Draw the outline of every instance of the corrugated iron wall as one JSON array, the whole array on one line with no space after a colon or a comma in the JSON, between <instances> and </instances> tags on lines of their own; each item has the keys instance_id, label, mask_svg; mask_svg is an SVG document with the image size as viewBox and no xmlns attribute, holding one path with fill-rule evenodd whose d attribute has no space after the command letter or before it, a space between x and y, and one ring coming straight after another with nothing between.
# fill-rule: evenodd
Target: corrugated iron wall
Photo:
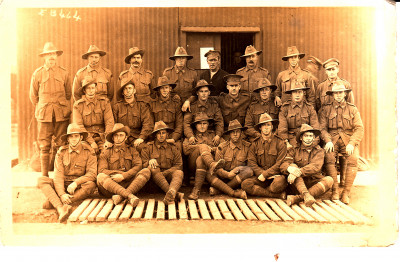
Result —
<instances>
[{"instance_id":1,"label":"corrugated iron wall","mask_svg":"<svg viewBox=\"0 0 400 262\"><path fill-rule=\"evenodd\" d=\"M341 62L339 75L350 82L354 90L356 101L365 125L365 137L361 144L361 155L369 159L377 160L376 130L377 118L375 110L377 89L376 84L375 19L374 8L293 8L261 7L247 8L214 8L71 8L63 9L63 13L71 12L72 17L76 12L82 20L59 18L60 8L48 9L43 17L39 15L40 9L18 9L18 79L19 155L20 159L27 159L32 153L32 144L36 137L36 121L27 132L33 113L33 107L29 100L29 82L33 71L43 63L37 55L46 41L53 41L56 46L64 50L64 54L59 58L59 64L68 69L72 79L78 69L86 65L86 61L81 59L81 55L86 52L90 44L94 44L108 52L101 62L114 73L113 83L116 87L119 73L129 67L123 61L130 47L137 46L145 49L144 66L152 71L157 78L166 67L173 63L167 58L173 54L178 44L179 26L201 26L205 27L216 26L235 27L242 26L261 27L261 47L256 47L263 50L262 63L271 73L274 82L278 73L288 66L280 58L286 54L286 48L291 45L296 45L301 52L319 57L323 61L331 57L337 57ZM325 79L325 74L322 70L318 76L321 80ZM52 10L56 10L57 16L52 16ZM305 63L304 58L300 63L304 67Z\"/></svg>"}]
</instances>

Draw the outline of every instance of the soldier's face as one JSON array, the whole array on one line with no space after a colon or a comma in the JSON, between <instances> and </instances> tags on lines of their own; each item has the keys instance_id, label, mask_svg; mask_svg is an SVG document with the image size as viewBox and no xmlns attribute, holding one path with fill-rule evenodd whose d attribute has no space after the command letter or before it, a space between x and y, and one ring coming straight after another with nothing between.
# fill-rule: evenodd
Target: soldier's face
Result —
<instances>
[{"instance_id":1,"label":"soldier's face","mask_svg":"<svg viewBox=\"0 0 400 262\"><path fill-rule=\"evenodd\" d=\"M302 90L295 90L297 91L293 91L291 94L292 97L292 101L296 102L300 102L303 99L304 95L304 91Z\"/></svg>"},{"instance_id":2,"label":"soldier's face","mask_svg":"<svg viewBox=\"0 0 400 262\"><path fill-rule=\"evenodd\" d=\"M241 131L242 133L241 129L237 129L230 132L230 138L232 142L237 142L239 139L241 135Z\"/></svg>"},{"instance_id":3,"label":"soldier's face","mask_svg":"<svg viewBox=\"0 0 400 262\"><path fill-rule=\"evenodd\" d=\"M182 68L185 67L187 60L187 58L185 57L176 57L175 59L175 63L178 68Z\"/></svg>"},{"instance_id":4,"label":"soldier's face","mask_svg":"<svg viewBox=\"0 0 400 262\"><path fill-rule=\"evenodd\" d=\"M136 92L135 87L131 84L129 84L124 87L123 94L125 98L129 98L133 97L133 96Z\"/></svg>"},{"instance_id":5,"label":"soldier's face","mask_svg":"<svg viewBox=\"0 0 400 262\"><path fill-rule=\"evenodd\" d=\"M54 66L55 66L56 62L58 57L56 52L51 52L53 53L50 53L43 55L43 57L45 61L45 65L50 68Z\"/></svg>"},{"instance_id":6,"label":"soldier's face","mask_svg":"<svg viewBox=\"0 0 400 262\"><path fill-rule=\"evenodd\" d=\"M157 132L156 137L159 142L162 143L167 139L167 136L168 134L166 130L161 130Z\"/></svg>"},{"instance_id":7,"label":"soldier's face","mask_svg":"<svg viewBox=\"0 0 400 262\"><path fill-rule=\"evenodd\" d=\"M207 87L202 87L197 91L198 99L198 100L203 101L207 101L208 98L210 94L209 88Z\"/></svg>"},{"instance_id":8,"label":"soldier's face","mask_svg":"<svg viewBox=\"0 0 400 262\"><path fill-rule=\"evenodd\" d=\"M88 97L93 97L96 93L96 84L94 83L92 84L91 84L86 87L85 88L85 95Z\"/></svg>"},{"instance_id":9,"label":"soldier's face","mask_svg":"<svg viewBox=\"0 0 400 262\"><path fill-rule=\"evenodd\" d=\"M219 56L214 54L211 54L207 56L207 62L209 66L209 69L214 72L217 71L220 67L220 60Z\"/></svg>"},{"instance_id":10,"label":"soldier's face","mask_svg":"<svg viewBox=\"0 0 400 262\"><path fill-rule=\"evenodd\" d=\"M172 89L171 86L167 85L165 85L161 87L160 86L159 91L162 97L167 98L168 98Z\"/></svg>"},{"instance_id":11,"label":"soldier's face","mask_svg":"<svg viewBox=\"0 0 400 262\"><path fill-rule=\"evenodd\" d=\"M124 132L118 132L114 134L113 135L113 140L115 145L120 145L125 142L126 138L126 133Z\"/></svg>"},{"instance_id":12,"label":"soldier's face","mask_svg":"<svg viewBox=\"0 0 400 262\"><path fill-rule=\"evenodd\" d=\"M309 146L314 142L315 136L313 132L306 132L302 135L301 139L302 143L306 146Z\"/></svg>"},{"instance_id":13,"label":"soldier's face","mask_svg":"<svg viewBox=\"0 0 400 262\"><path fill-rule=\"evenodd\" d=\"M333 95L334 99L339 103L340 103L345 99L345 95L346 95L344 91L339 91L341 92L334 92Z\"/></svg>"},{"instance_id":14,"label":"soldier's face","mask_svg":"<svg viewBox=\"0 0 400 262\"><path fill-rule=\"evenodd\" d=\"M248 67L253 68L257 66L258 62L258 56L257 54L253 54L249 56L246 56L246 62Z\"/></svg>"},{"instance_id":15,"label":"soldier's face","mask_svg":"<svg viewBox=\"0 0 400 262\"><path fill-rule=\"evenodd\" d=\"M337 78L339 72L339 68L336 66L329 68L325 70L325 71L327 75L330 80L333 80Z\"/></svg>"},{"instance_id":16,"label":"soldier's face","mask_svg":"<svg viewBox=\"0 0 400 262\"><path fill-rule=\"evenodd\" d=\"M227 88L229 92L230 95L234 96L234 97L238 95L241 87L239 83L227 83Z\"/></svg>"},{"instance_id":17,"label":"soldier's face","mask_svg":"<svg viewBox=\"0 0 400 262\"><path fill-rule=\"evenodd\" d=\"M139 54L135 54L137 55L133 55L130 60L131 66L135 68L139 68L141 66L143 59L142 61L142 56Z\"/></svg>"},{"instance_id":18,"label":"soldier's face","mask_svg":"<svg viewBox=\"0 0 400 262\"><path fill-rule=\"evenodd\" d=\"M300 59L298 55L293 56L289 57L289 59L288 60L291 67L296 67L298 64Z\"/></svg>"},{"instance_id":19,"label":"soldier's face","mask_svg":"<svg viewBox=\"0 0 400 262\"><path fill-rule=\"evenodd\" d=\"M201 121L197 123L196 123L195 127L196 125L196 130L201 133L205 133L208 130L209 122L205 120L206 121Z\"/></svg>"},{"instance_id":20,"label":"soldier's face","mask_svg":"<svg viewBox=\"0 0 400 262\"><path fill-rule=\"evenodd\" d=\"M89 64L91 67L95 67L99 64L100 60L100 54L92 54L88 56L88 60Z\"/></svg>"},{"instance_id":21,"label":"soldier's face","mask_svg":"<svg viewBox=\"0 0 400 262\"><path fill-rule=\"evenodd\" d=\"M269 87L265 87L261 89L260 92L260 96L263 101L267 101L269 98L271 94L271 89Z\"/></svg>"},{"instance_id":22,"label":"soldier's face","mask_svg":"<svg viewBox=\"0 0 400 262\"><path fill-rule=\"evenodd\" d=\"M67 139L70 146L72 147L76 147L82 139L84 137L80 134L70 134Z\"/></svg>"},{"instance_id":23,"label":"soldier's face","mask_svg":"<svg viewBox=\"0 0 400 262\"><path fill-rule=\"evenodd\" d=\"M266 136L268 136L272 134L272 130L273 126L272 126L271 122L267 122L267 123L262 124L260 128L261 129L261 133Z\"/></svg>"}]
</instances>

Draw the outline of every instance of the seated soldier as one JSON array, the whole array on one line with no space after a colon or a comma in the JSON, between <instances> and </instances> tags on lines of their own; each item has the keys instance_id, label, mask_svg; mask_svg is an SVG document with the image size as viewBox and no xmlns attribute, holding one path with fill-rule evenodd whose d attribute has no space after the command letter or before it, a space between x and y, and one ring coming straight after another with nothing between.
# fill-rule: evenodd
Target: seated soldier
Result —
<instances>
[{"instance_id":1,"label":"seated soldier","mask_svg":"<svg viewBox=\"0 0 400 262\"><path fill-rule=\"evenodd\" d=\"M242 189L246 191L247 194L258 196L278 198L285 199L286 194L285 190L287 186L286 177L280 174L280 166L287 153L287 148L283 139L273 133L273 127L272 122L277 120L272 119L266 112L260 116L259 123L255 126L256 130L260 129L261 137L255 139L250 147L248 154L248 166L250 166L256 176L244 180L241 185Z\"/></svg>"},{"instance_id":2,"label":"seated soldier","mask_svg":"<svg viewBox=\"0 0 400 262\"><path fill-rule=\"evenodd\" d=\"M175 144L181 153L182 148L182 144L181 139L183 131L183 117L180 104L182 104L178 95L171 97L171 92L176 86L176 84L169 80L166 76L158 77L158 85L152 89L158 94L155 100L150 102L150 108L152 116L154 122L163 121L166 125L174 131L169 133L166 142L168 143Z\"/></svg>"},{"instance_id":3,"label":"seated soldier","mask_svg":"<svg viewBox=\"0 0 400 262\"><path fill-rule=\"evenodd\" d=\"M126 140L130 132L130 128L120 123L116 123L111 133L107 134L106 139L113 145L105 149L101 154L99 158L98 165L97 185L101 194L107 197L111 197L115 205L119 204L124 198L128 200L130 204L134 207L139 203L139 198L134 195L145 185L150 178L150 170L147 168L142 169L142 161L138 153L134 148L127 145Z\"/></svg>"},{"instance_id":4,"label":"seated soldier","mask_svg":"<svg viewBox=\"0 0 400 262\"><path fill-rule=\"evenodd\" d=\"M57 211L59 215L58 222L64 222L68 217L71 211L71 203L84 199L94 192L96 187L97 161L96 156L94 151L87 143L82 141L87 138L88 134L84 128L74 123L68 125L67 134L61 135L60 139L65 142L68 140L68 144L60 147L55 158L55 167L54 180L48 177L40 177L38 180L38 186L46 197L47 199L43 206L45 208L50 208L54 207Z\"/></svg>"},{"instance_id":5,"label":"seated soldier","mask_svg":"<svg viewBox=\"0 0 400 262\"><path fill-rule=\"evenodd\" d=\"M76 94L80 94L81 99L75 102L73 108L73 122L74 122L85 127L89 134L86 140L95 151L97 155L103 150L105 141L105 134L111 131L114 124L114 120L110 102L106 97L96 95L96 79L89 76L86 76L82 82L81 88L76 90Z\"/></svg>"},{"instance_id":6,"label":"seated soldier","mask_svg":"<svg viewBox=\"0 0 400 262\"><path fill-rule=\"evenodd\" d=\"M305 87L301 79L297 79L296 81L292 81L290 90L285 91L286 93L291 94L291 99L283 104L281 110L279 114L279 118L278 135L285 140L288 148L296 146L297 142L296 140L296 136L302 124L307 124L311 126L315 129L319 129L319 124L317 115L313 106L308 102L304 99L305 90L309 89L309 87Z\"/></svg>"},{"instance_id":7,"label":"seated soldier","mask_svg":"<svg viewBox=\"0 0 400 262\"><path fill-rule=\"evenodd\" d=\"M325 159L326 173L332 177L334 182L333 185L332 199L336 201L339 197L339 193L337 177L337 171L335 167L336 160L339 153L347 158L347 163L344 181L344 187L340 199L343 203L348 204L350 191L358 170L358 165L359 151L358 147L364 135L364 127L358 110L356 106L346 101L346 96L351 90L346 88L342 81L336 81L333 85L332 90L325 92L329 95L334 97L334 101L323 106L319 116L321 125L322 139L326 143L325 148L326 152Z\"/></svg>"},{"instance_id":8,"label":"seated soldier","mask_svg":"<svg viewBox=\"0 0 400 262\"><path fill-rule=\"evenodd\" d=\"M148 137L154 141L148 142L146 147L144 147L141 154L144 168L150 168L152 179L166 194L164 198L164 204L173 204L176 197L180 200L183 198L184 194L179 192L178 191L182 184L183 177L182 164L182 157L179 148L173 144L167 143L168 131L174 130L167 126L163 121L155 122L154 132ZM170 184L167 182L170 181Z\"/></svg>"},{"instance_id":9,"label":"seated soldier","mask_svg":"<svg viewBox=\"0 0 400 262\"><path fill-rule=\"evenodd\" d=\"M127 144L134 146L136 150L140 153L145 144L143 143L151 132L154 125L153 119L150 113L150 108L147 103L136 100L136 90L133 82L127 78L123 78L121 81L121 86L117 92L117 99L120 99L113 107L113 111L115 122L120 123L130 128L130 134L127 140Z\"/></svg>"},{"instance_id":10,"label":"seated soldier","mask_svg":"<svg viewBox=\"0 0 400 262\"><path fill-rule=\"evenodd\" d=\"M213 146L213 139L215 136L215 132L208 129L209 123L214 120L208 117L206 113L201 112L196 114L192 123L192 127L195 128L195 132L194 137L196 138L196 142L194 145L190 144L189 140L190 139L186 138L183 143L183 151L185 155L188 155L188 166L190 171L195 171L195 178L194 185L193 189L191 193L188 197L190 199L197 200L199 196L200 191L208 170L213 175L215 170L223 167L224 162L223 158L217 162L214 162L214 159L211 153L216 151L216 147Z\"/></svg>"},{"instance_id":11,"label":"seated soldier","mask_svg":"<svg viewBox=\"0 0 400 262\"><path fill-rule=\"evenodd\" d=\"M207 180L211 183L210 191L210 195L214 195L219 193L219 190L228 195L244 199L247 199L246 192L239 188L242 182L242 181L253 176L253 172L251 168L247 166L247 162L248 152L251 144L248 142L242 139L242 130L246 129L240 125L239 121L235 119L229 123L228 129L226 132L230 135L230 140L222 143L218 147L215 156L215 162L223 158L225 163L223 168L217 169L214 175L207 173Z\"/></svg>"},{"instance_id":12,"label":"seated soldier","mask_svg":"<svg viewBox=\"0 0 400 262\"><path fill-rule=\"evenodd\" d=\"M275 106L274 99L272 95L274 91L278 88L270 82L267 78L261 78L258 82L258 88L254 89L252 94L259 93L259 97L251 103L246 113L245 123L245 127L247 128L244 132L247 136L250 141L252 141L256 138L262 136L259 132L255 130L254 126L257 124L261 114L267 113L274 119L278 119L279 108Z\"/></svg>"},{"instance_id":13,"label":"seated soldier","mask_svg":"<svg viewBox=\"0 0 400 262\"><path fill-rule=\"evenodd\" d=\"M333 184L333 180L331 177L322 175L321 171L324 161L324 150L319 145L314 143L315 138L320 135L320 131L306 124L303 124L297 136L297 146L288 150L288 152L280 168L282 173L288 175L287 180L289 184L289 188L299 194L287 196L287 204L290 206L303 201L308 208L313 205L316 197L320 196L330 189Z\"/></svg>"}]
</instances>

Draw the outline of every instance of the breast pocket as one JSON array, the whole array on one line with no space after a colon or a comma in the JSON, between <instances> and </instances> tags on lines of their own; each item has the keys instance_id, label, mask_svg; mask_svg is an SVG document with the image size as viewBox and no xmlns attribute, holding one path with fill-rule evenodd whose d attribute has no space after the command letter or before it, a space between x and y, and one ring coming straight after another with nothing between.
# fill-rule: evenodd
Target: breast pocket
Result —
<instances>
[{"instance_id":1,"label":"breast pocket","mask_svg":"<svg viewBox=\"0 0 400 262\"><path fill-rule=\"evenodd\" d=\"M83 174L85 172L86 166L86 162L81 160L79 161L78 161L74 164L73 168L75 172L73 173L78 173Z\"/></svg>"},{"instance_id":2,"label":"breast pocket","mask_svg":"<svg viewBox=\"0 0 400 262\"><path fill-rule=\"evenodd\" d=\"M331 111L331 112L328 116L328 124L329 128L333 129L336 128L337 128L337 120L336 122L337 113L335 111Z\"/></svg>"},{"instance_id":3,"label":"breast pocket","mask_svg":"<svg viewBox=\"0 0 400 262\"><path fill-rule=\"evenodd\" d=\"M346 114L344 115L343 116L343 125L344 129L349 130L353 129L353 116L349 115L350 114Z\"/></svg>"},{"instance_id":4,"label":"breast pocket","mask_svg":"<svg viewBox=\"0 0 400 262\"><path fill-rule=\"evenodd\" d=\"M264 157L265 151L262 149L260 149L256 151L257 161L260 166L263 167L266 165L265 156Z\"/></svg>"},{"instance_id":5,"label":"breast pocket","mask_svg":"<svg viewBox=\"0 0 400 262\"><path fill-rule=\"evenodd\" d=\"M308 112L301 112L301 113L300 117L301 121L297 127L301 127L302 124L309 124L310 122L310 118Z\"/></svg>"},{"instance_id":6,"label":"breast pocket","mask_svg":"<svg viewBox=\"0 0 400 262\"><path fill-rule=\"evenodd\" d=\"M288 125L288 128L291 129L296 128L297 125L296 120L296 114L294 113L288 113L287 117L286 117Z\"/></svg>"},{"instance_id":7,"label":"breast pocket","mask_svg":"<svg viewBox=\"0 0 400 262\"><path fill-rule=\"evenodd\" d=\"M238 166L245 166L247 162L247 156L244 152L240 152L237 157Z\"/></svg>"},{"instance_id":8,"label":"breast pocket","mask_svg":"<svg viewBox=\"0 0 400 262\"><path fill-rule=\"evenodd\" d=\"M94 124L103 124L104 122L104 112L100 106L101 105L97 104L94 110L95 118L96 119Z\"/></svg>"},{"instance_id":9,"label":"breast pocket","mask_svg":"<svg viewBox=\"0 0 400 262\"><path fill-rule=\"evenodd\" d=\"M241 85L241 89L246 91L250 91L249 88L249 82L247 77L242 78L240 79Z\"/></svg>"},{"instance_id":10,"label":"breast pocket","mask_svg":"<svg viewBox=\"0 0 400 262\"><path fill-rule=\"evenodd\" d=\"M98 78L97 81L97 85L96 92L99 94L107 94L107 86L109 82L108 80L102 77L103 78Z\"/></svg>"}]
</instances>

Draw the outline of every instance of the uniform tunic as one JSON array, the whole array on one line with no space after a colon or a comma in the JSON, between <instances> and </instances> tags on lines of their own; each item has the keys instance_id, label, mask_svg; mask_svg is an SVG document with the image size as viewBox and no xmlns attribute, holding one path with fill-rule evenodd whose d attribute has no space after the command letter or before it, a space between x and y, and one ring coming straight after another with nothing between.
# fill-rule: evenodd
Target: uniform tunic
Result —
<instances>
[{"instance_id":1,"label":"uniform tunic","mask_svg":"<svg viewBox=\"0 0 400 262\"><path fill-rule=\"evenodd\" d=\"M81 99L82 94L79 90L81 89L83 79L87 76L91 76L92 78L96 79L97 83L96 90L96 94L102 97L105 97L112 101L114 94L114 90L111 79L112 79L112 74L110 70L99 66L98 68L93 68L89 65L88 65L80 69L79 69L75 76L73 83L73 92L75 101Z\"/></svg>"},{"instance_id":2,"label":"uniform tunic","mask_svg":"<svg viewBox=\"0 0 400 262\"><path fill-rule=\"evenodd\" d=\"M204 72L200 75L200 79L203 79L207 81L207 83L211 84L215 87L214 88L210 90L210 96L217 96L222 92L227 93L228 91L226 87L226 83L223 77L229 74L229 73L221 69L219 69L211 78L211 74L210 70L208 70Z\"/></svg>"},{"instance_id":3,"label":"uniform tunic","mask_svg":"<svg viewBox=\"0 0 400 262\"><path fill-rule=\"evenodd\" d=\"M74 181L78 186L89 181L96 182L97 172L97 159L94 150L85 142L81 142L76 149L73 149L68 145L61 146L57 153L55 160L54 186L56 191L59 196L66 194L65 188Z\"/></svg>"},{"instance_id":4,"label":"uniform tunic","mask_svg":"<svg viewBox=\"0 0 400 262\"><path fill-rule=\"evenodd\" d=\"M182 170L183 166L182 157L180 152L176 146L166 142L160 143L157 141L152 141L146 144L148 145L142 150L141 156L142 154L143 167L145 168L149 166L149 161L154 158L157 162L161 171L165 175L173 174L172 173L177 170Z\"/></svg>"},{"instance_id":5,"label":"uniform tunic","mask_svg":"<svg viewBox=\"0 0 400 262\"><path fill-rule=\"evenodd\" d=\"M223 169L227 171L230 171L236 167L243 166L247 166L247 161L249 149L251 144L241 138L237 143L234 143L230 140L222 143L218 146L215 156L215 162L221 159L225 159L225 163ZM218 170L217 172L217 173L221 170Z\"/></svg>"},{"instance_id":6,"label":"uniform tunic","mask_svg":"<svg viewBox=\"0 0 400 262\"><path fill-rule=\"evenodd\" d=\"M173 97L176 93L180 97L182 102L187 100L192 94L192 90L195 86L198 80L197 72L193 69L188 67L185 67L181 70L178 69L175 64L175 66L167 68L164 70L163 75L168 77L168 79L176 83L177 84L175 88L173 90L171 94Z\"/></svg>"},{"instance_id":7,"label":"uniform tunic","mask_svg":"<svg viewBox=\"0 0 400 262\"><path fill-rule=\"evenodd\" d=\"M240 79L241 83L241 91L247 93L251 94L253 90L257 88L258 86L258 80L261 78L266 78L271 81L271 76L267 69L258 66L253 69L251 69L246 66L237 70L236 74L243 76L244 77Z\"/></svg>"},{"instance_id":8,"label":"uniform tunic","mask_svg":"<svg viewBox=\"0 0 400 262\"><path fill-rule=\"evenodd\" d=\"M318 113L325 104L332 103L334 100L333 96L329 95L326 94L327 91L331 91L332 90L333 82L328 79L327 79L321 83L317 86L316 93L316 109ZM346 101L352 104L354 104L354 96L352 91L350 91L346 96ZM339 78L338 80L341 80L344 84L346 88L346 89L350 89L351 87L349 82L343 79Z\"/></svg>"},{"instance_id":9,"label":"uniform tunic","mask_svg":"<svg viewBox=\"0 0 400 262\"><path fill-rule=\"evenodd\" d=\"M216 99L218 103L222 113L224 121L224 130L227 130L230 121L237 119L243 127L245 120L246 112L250 104L251 100L250 95L246 93L239 93L239 97L233 98L228 94L222 92Z\"/></svg>"},{"instance_id":10,"label":"uniform tunic","mask_svg":"<svg viewBox=\"0 0 400 262\"><path fill-rule=\"evenodd\" d=\"M133 70L130 66L129 70L122 71L119 77L120 82L123 79L127 78L133 82L136 90L136 97L138 101L142 101L148 103L152 100L151 97L152 95L154 98L153 89L154 85L155 87L153 73L149 70L145 69L141 66L137 71Z\"/></svg>"},{"instance_id":11,"label":"uniform tunic","mask_svg":"<svg viewBox=\"0 0 400 262\"><path fill-rule=\"evenodd\" d=\"M194 145L190 145L189 143L189 139L187 138L186 137L183 143L183 151L185 155L189 155L195 151L198 147L200 145L205 144L203 145L208 145L209 147L213 147L213 143L212 141L215 135L215 132L209 130L204 133L200 133L196 131L194 136L197 140L196 144Z\"/></svg>"}]
</instances>

